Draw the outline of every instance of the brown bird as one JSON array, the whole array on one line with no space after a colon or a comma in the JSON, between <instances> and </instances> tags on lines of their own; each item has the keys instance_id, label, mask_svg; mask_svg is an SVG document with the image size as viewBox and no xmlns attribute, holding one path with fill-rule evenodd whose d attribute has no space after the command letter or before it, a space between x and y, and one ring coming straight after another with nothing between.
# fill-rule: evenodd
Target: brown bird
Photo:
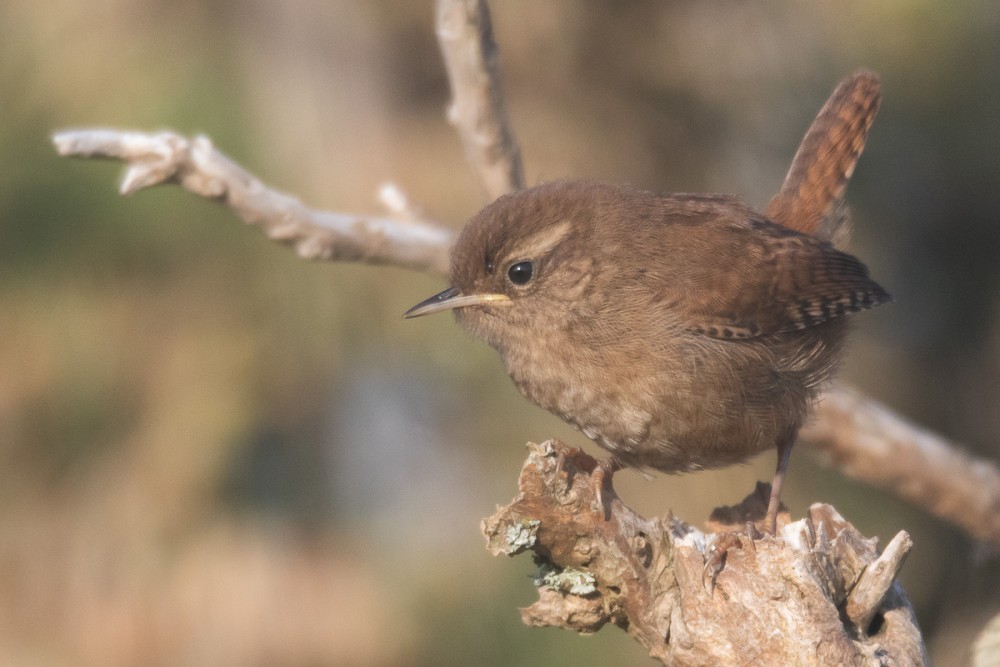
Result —
<instances>
[{"instance_id":1,"label":"brown bird","mask_svg":"<svg viewBox=\"0 0 1000 667\"><path fill-rule=\"evenodd\" d=\"M409 318L452 309L462 328L496 348L520 393L579 429L612 455L601 464L598 486L620 467L680 472L730 465L777 446L778 462L765 524L773 534L790 450L812 400L833 373L842 353L848 315L890 300L860 261L823 240L859 155L880 99L876 75L861 71L839 85L808 132L781 191L763 216L732 196L704 194L659 194L601 182L561 181L506 195L484 208L465 227L451 253L451 287L408 310Z\"/></svg>"}]
</instances>

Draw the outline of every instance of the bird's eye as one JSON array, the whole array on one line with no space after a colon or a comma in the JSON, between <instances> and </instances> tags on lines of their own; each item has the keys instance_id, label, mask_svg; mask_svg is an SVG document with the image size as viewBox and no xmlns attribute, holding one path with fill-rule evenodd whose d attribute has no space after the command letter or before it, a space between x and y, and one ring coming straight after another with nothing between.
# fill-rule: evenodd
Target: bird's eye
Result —
<instances>
[{"instance_id":1,"label":"bird's eye","mask_svg":"<svg viewBox=\"0 0 1000 667\"><path fill-rule=\"evenodd\" d=\"M531 279L533 275L533 264L529 261L522 261L511 265L507 272L508 278L513 284L521 286L527 284Z\"/></svg>"}]
</instances>

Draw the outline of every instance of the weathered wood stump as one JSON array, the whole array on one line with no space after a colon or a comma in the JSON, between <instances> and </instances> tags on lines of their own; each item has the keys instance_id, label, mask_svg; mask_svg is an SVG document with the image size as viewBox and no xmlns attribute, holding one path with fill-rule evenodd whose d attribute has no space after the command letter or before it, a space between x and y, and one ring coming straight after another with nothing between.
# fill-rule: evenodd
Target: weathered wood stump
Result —
<instances>
[{"instance_id":1,"label":"weathered wood stump","mask_svg":"<svg viewBox=\"0 0 1000 667\"><path fill-rule=\"evenodd\" d=\"M763 517L768 489L763 483L739 505L715 510L709 525L714 532L704 533L671 516L647 520L624 505L611 488L605 487L599 508L591 475L598 462L588 455L554 440L537 445L530 443L515 500L482 523L491 553L512 555L531 550L541 570L536 578L540 600L522 611L522 621L531 626L556 626L584 633L596 632L609 622L625 630L666 665L926 665L927 653L911 607L895 578L912 544L908 534L901 531L880 555L876 539L865 538L830 505L813 504L808 517L791 523L784 513L776 536L757 534L752 522Z\"/></svg>"}]
</instances>

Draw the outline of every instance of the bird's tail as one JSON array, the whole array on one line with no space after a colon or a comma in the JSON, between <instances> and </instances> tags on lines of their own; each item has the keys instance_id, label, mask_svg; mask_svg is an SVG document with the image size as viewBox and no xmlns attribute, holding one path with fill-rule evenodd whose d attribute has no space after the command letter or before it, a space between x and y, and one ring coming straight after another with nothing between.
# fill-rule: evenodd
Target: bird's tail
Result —
<instances>
[{"instance_id":1,"label":"bird's tail","mask_svg":"<svg viewBox=\"0 0 1000 667\"><path fill-rule=\"evenodd\" d=\"M871 71L859 70L841 82L827 101L803 138L779 193L770 201L766 214L772 220L800 232L831 240L847 217L840 209L846 187L865 145L867 135L881 102L881 88L878 76Z\"/></svg>"}]
</instances>

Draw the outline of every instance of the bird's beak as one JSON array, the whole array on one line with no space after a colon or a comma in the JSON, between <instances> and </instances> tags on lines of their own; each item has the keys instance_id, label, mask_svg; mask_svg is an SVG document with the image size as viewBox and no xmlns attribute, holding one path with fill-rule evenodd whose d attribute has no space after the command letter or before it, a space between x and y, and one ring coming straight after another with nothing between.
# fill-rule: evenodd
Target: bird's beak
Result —
<instances>
[{"instance_id":1,"label":"bird's beak","mask_svg":"<svg viewBox=\"0 0 1000 667\"><path fill-rule=\"evenodd\" d=\"M468 306L491 304L511 301L507 295L490 293L463 295L458 288L452 287L441 292L419 303L411 308L404 314L404 318L408 319Z\"/></svg>"}]
</instances>

